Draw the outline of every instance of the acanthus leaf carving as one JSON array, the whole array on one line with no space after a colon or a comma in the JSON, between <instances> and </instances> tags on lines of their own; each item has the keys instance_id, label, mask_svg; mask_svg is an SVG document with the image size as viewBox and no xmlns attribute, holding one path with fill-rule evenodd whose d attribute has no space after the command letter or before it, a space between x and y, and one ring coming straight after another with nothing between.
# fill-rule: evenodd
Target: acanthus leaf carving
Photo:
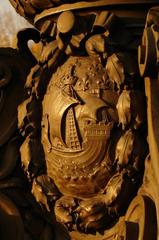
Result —
<instances>
[{"instance_id":1,"label":"acanthus leaf carving","mask_svg":"<svg viewBox=\"0 0 159 240\"><path fill-rule=\"evenodd\" d=\"M131 102L130 91L124 90L123 91L120 95L116 107L118 111L119 120L119 124L122 124L122 129L125 130L126 126L130 123L131 119Z\"/></svg>"},{"instance_id":2,"label":"acanthus leaf carving","mask_svg":"<svg viewBox=\"0 0 159 240\"><path fill-rule=\"evenodd\" d=\"M119 166L124 166L128 164L131 156L134 144L134 135L132 131L133 130L129 130L127 131L126 131L124 135L122 135L117 144L116 149L115 160Z\"/></svg>"},{"instance_id":3,"label":"acanthus leaf carving","mask_svg":"<svg viewBox=\"0 0 159 240\"><path fill-rule=\"evenodd\" d=\"M110 57L109 56L106 64L106 68L110 81L114 84L116 83L119 90L120 88L120 86L124 83L125 77L123 64L122 64L117 55L118 54L113 53Z\"/></svg>"}]
</instances>

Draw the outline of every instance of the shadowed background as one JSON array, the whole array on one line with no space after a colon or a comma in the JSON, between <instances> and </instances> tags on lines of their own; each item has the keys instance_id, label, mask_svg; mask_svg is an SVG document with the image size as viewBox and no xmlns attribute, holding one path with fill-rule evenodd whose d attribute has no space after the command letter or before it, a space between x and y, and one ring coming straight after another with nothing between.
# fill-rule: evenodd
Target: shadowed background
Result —
<instances>
[{"instance_id":1,"label":"shadowed background","mask_svg":"<svg viewBox=\"0 0 159 240\"><path fill-rule=\"evenodd\" d=\"M10 3L9 0L1 0L0 3L0 47L15 47L16 43L16 34L19 30L30 26L25 19L18 15Z\"/></svg>"}]
</instances>

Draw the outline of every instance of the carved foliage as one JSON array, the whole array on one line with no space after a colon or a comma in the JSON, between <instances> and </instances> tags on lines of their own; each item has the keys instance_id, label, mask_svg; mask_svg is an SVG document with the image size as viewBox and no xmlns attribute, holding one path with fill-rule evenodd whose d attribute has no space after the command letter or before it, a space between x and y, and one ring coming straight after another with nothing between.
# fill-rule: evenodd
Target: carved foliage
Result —
<instances>
[{"instance_id":1,"label":"carved foliage","mask_svg":"<svg viewBox=\"0 0 159 240\"><path fill-rule=\"evenodd\" d=\"M138 74L137 67L131 68L131 62L129 52L122 53L118 51L121 46L116 39L113 41L118 20L116 16L106 11L84 14L67 11L55 17L43 20L41 25L36 17L35 21L41 32L42 51L39 55L37 64L32 68L25 85L29 93L28 99L19 108L19 127L25 139L21 147L21 152L23 167L32 185L32 192L37 202L51 214L55 214L56 220L62 223L70 231L74 229L84 232L98 231L113 224L126 205L136 193L143 174L143 161L148 150L142 152L138 130L143 122L143 117L137 104L140 99L136 91L139 87L137 82ZM25 15L29 14L34 16L36 8L50 7L50 0L43 5L38 2L20 2ZM147 146L143 140L145 150ZM41 21L44 16L40 15Z\"/></svg>"}]
</instances>

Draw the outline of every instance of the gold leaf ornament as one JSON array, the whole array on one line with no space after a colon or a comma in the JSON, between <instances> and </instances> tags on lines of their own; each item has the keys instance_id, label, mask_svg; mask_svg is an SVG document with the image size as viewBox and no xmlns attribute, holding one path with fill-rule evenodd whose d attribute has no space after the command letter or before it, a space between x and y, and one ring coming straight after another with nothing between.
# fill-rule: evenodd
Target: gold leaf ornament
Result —
<instances>
[{"instance_id":1,"label":"gold leaf ornament","mask_svg":"<svg viewBox=\"0 0 159 240\"><path fill-rule=\"evenodd\" d=\"M106 187L105 192L105 201L106 205L110 205L111 204L116 200L122 189L124 181L123 178L123 173L116 173L109 181Z\"/></svg>"},{"instance_id":2,"label":"gold leaf ornament","mask_svg":"<svg viewBox=\"0 0 159 240\"><path fill-rule=\"evenodd\" d=\"M31 156L30 141L30 136L27 136L27 137L20 148L20 152L22 157L21 159L23 168L24 168L24 171L28 173L29 166L31 162Z\"/></svg>"},{"instance_id":3,"label":"gold leaf ornament","mask_svg":"<svg viewBox=\"0 0 159 240\"><path fill-rule=\"evenodd\" d=\"M31 191L35 198L37 202L41 204L42 206L44 205L49 213L50 210L47 202L47 198L44 192L43 191L42 187L40 185L36 180L35 178L32 185L32 189Z\"/></svg>"},{"instance_id":4,"label":"gold leaf ornament","mask_svg":"<svg viewBox=\"0 0 159 240\"><path fill-rule=\"evenodd\" d=\"M115 160L119 166L126 166L128 164L133 150L135 137L132 131L133 130L130 130L126 131L124 135L122 135L117 143L115 155Z\"/></svg>"},{"instance_id":5,"label":"gold leaf ornament","mask_svg":"<svg viewBox=\"0 0 159 240\"><path fill-rule=\"evenodd\" d=\"M104 53L105 49L105 40L104 36L101 35L101 34L97 34L92 36L86 41L86 44L85 45L87 53L91 56L101 54L99 53Z\"/></svg>"},{"instance_id":6,"label":"gold leaf ornament","mask_svg":"<svg viewBox=\"0 0 159 240\"><path fill-rule=\"evenodd\" d=\"M123 91L119 97L116 107L118 112L119 122L119 124L122 124L122 129L125 130L125 127L130 123L131 119L131 100L130 91L126 90L123 90Z\"/></svg>"},{"instance_id":7,"label":"gold leaf ornament","mask_svg":"<svg viewBox=\"0 0 159 240\"><path fill-rule=\"evenodd\" d=\"M108 58L106 66L107 73L111 82L117 84L118 89L120 89L121 84L123 84L125 79L124 68L123 64L122 64L117 55L117 54L113 53L115 54L113 54L109 57Z\"/></svg>"}]
</instances>

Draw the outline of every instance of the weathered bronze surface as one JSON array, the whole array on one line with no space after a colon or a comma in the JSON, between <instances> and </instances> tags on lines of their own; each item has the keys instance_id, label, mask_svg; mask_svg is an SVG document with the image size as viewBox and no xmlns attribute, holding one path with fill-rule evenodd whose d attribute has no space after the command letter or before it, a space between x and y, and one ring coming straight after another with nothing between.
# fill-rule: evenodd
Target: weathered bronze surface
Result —
<instances>
[{"instance_id":1,"label":"weathered bronze surface","mask_svg":"<svg viewBox=\"0 0 159 240\"><path fill-rule=\"evenodd\" d=\"M17 49L7 48L0 48L0 159L0 235L1 239L36 240L112 240L152 240L159 239L158 233L159 201L159 176L159 83L158 79L159 47L159 5L157 0L115 0L111 1L103 0L96 1L32 0L9 0L17 12L28 20L35 27L22 30L17 35ZM37 45L31 49L27 45L29 40L33 40Z\"/></svg>"}]
</instances>

